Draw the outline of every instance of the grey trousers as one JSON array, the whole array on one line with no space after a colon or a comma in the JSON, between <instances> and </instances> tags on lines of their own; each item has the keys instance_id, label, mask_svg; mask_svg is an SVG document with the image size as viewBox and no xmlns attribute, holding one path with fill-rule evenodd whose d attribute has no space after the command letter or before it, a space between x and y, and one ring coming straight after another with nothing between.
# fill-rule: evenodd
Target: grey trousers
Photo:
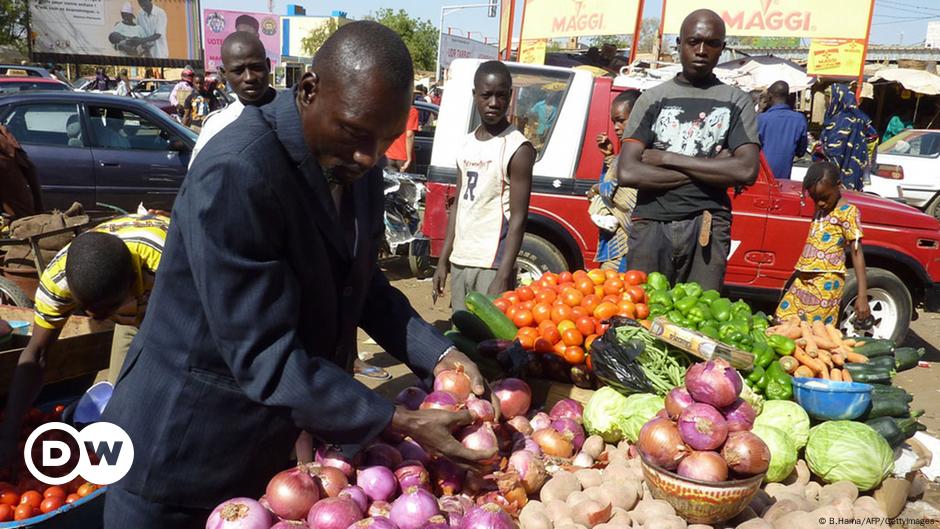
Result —
<instances>
[{"instance_id":1,"label":"grey trousers","mask_svg":"<svg viewBox=\"0 0 940 529\"><path fill-rule=\"evenodd\" d=\"M471 267L464 267L457 265L451 264L452 277L451 278L451 307L453 311L462 310L466 310L464 299L467 293L475 291L486 293L490 285L497 275L497 270Z\"/></svg>"}]
</instances>

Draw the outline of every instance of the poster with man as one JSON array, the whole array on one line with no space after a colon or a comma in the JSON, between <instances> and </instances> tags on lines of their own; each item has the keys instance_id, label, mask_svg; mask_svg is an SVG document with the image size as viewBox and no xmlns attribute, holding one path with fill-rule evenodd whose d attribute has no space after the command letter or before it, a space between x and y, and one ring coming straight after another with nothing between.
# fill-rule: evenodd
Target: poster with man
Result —
<instances>
[{"instance_id":1,"label":"poster with man","mask_svg":"<svg viewBox=\"0 0 940 529\"><path fill-rule=\"evenodd\" d=\"M281 42L280 25L279 17L268 13L259 13L210 9L205 9L203 13L204 26L203 33L207 72L215 71L221 64L221 44L227 36L236 31L244 31L253 33L259 37L264 46L268 58L271 62L272 68L279 63Z\"/></svg>"},{"instance_id":2,"label":"poster with man","mask_svg":"<svg viewBox=\"0 0 940 529\"><path fill-rule=\"evenodd\" d=\"M33 53L75 56L108 56L141 58L170 61L184 61L199 57L198 26L199 20L197 3L192 0L38 0L30 3Z\"/></svg>"}]
</instances>

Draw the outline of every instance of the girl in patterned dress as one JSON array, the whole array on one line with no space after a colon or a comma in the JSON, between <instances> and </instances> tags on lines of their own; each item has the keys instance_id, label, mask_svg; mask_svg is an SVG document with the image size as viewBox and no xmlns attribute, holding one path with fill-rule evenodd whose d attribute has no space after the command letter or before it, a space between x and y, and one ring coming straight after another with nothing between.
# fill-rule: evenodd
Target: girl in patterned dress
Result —
<instances>
[{"instance_id":1,"label":"girl in patterned dress","mask_svg":"<svg viewBox=\"0 0 940 529\"><path fill-rule=\"evenodd\" d=\"M858 293L855 304L856 321L867 321L870 316L864 258L861 246L862 233L858 209L844 200L841 194L841 181L839 168L831 162L820 162L810 167L803 182L804 193L808 193L815 203L816 209L802 254L795 267L796 277L776 309L776 318L781 321L796 317L809 322L820 320L824 323L837 324L846 276L845 255L848 247L857 279Z\"/></svg>"}]
</instances>

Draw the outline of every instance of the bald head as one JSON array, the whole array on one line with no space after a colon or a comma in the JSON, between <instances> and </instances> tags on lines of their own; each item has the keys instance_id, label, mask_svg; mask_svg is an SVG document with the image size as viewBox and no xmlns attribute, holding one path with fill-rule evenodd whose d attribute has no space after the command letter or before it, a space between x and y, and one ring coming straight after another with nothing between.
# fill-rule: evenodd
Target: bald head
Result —
<instances>
[{"instance_id":1,"label":"bald head","mask_svg":"<svg viewBox=\"0 0 940 529\"><path fill-rule=\"evenodd\" d=\"M788 83L782 80L778 80L769 86L767 90L769 94L775 101L782 100L786 100L789 96L790 91Z\"/></svg>"},{"instance_id":2,"label":"bald head","mask_svg":"<svg viewBox=\"0 0 940 529\"><path fill-rule=\"evenodd\" d=\"M710 82L713 77L713 70L716 65L725 46L725 24L721 17L712 10L700 9L689 14L683 21L677 41L681 63L683 68L682 75L688 82L695 84Z\"/></svg>"},{"instance_id":3,"label":"bald head","mask_svg":"<svg viewBox=\"0 0 940 529\"><path fill-rule=\"evenodd\" d=\"M680 39L693 34L698 26L702 24L714 25L716 29L720 29L720 39L724 41L726 29L724 21L717 13L709 9L699 9L691 13L684 19L680 29Z\"/></svg>"},{"instance_id":4,"label":"bald head","mask_svg":"<svg viewBox=\"0 0 940 529\"><path fill-rule=\"evenodd\" d=\"M384 25L371 21L356 21L341 26L318 50L313 61L313 70L321 82L328 85L338 82L345 85L354 85L353 79L363 81L366 85L379 82L389 89L406 93L409 99L413 89L414 71L410 53L398 34Z\"/></svg>"},{"instance_id":5,"label":"bald head","mask_svg":"<svg viewBox=\"0 0 940 529\"><path fill-rule=\"evenodd\" d=\"M271 98L266 97L269 87L270 62L266 55L264 46L257 35L249 32L236 31L226 37L222 45L221 52L222 64L220 70L226 81L244 105L256 105Z\"/></svg>"},{"instance_id":6,"label":"bald head","mask_svg":"<svg viewBox=\"0 0 940 529\"><path fill-rule=\"evenodd\" d=\"M223 64L228 60L235 58L250 56L265 58L266 54L264 46L257 34L244 31L236 31L227 36L224 40L221 49L221 56Z\"/></svg>"}]
</instances>

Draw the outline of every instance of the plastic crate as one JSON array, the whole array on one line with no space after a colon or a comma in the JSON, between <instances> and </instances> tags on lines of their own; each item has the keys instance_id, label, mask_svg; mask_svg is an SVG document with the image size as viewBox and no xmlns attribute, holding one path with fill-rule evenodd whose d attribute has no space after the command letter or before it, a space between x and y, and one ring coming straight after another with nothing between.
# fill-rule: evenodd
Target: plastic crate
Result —
<instances>
[{"instance_id":1,"label":"plastic crate","mask_svg":"<svg viewBox=\"0 0 940 529\"><path fill-rule=\"evenodd\" d=\"M99 529L103 527L103 514L105 495L108 487L103 487L71 504L67 504L52 512L33 517L23 521L7 522L0 522L0 529L25 528L35 527L42 529Z\"/></svg>"}]
</instances>

